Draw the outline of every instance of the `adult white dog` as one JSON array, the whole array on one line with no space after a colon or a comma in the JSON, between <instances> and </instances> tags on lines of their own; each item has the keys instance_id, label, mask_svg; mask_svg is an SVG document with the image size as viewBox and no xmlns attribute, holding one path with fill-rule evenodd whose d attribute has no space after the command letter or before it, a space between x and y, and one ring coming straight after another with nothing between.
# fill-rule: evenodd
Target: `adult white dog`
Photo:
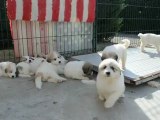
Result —
<instances>
[{"instance_id":1,"label":"adult white dog","mask_svg":"<svg viewBox=\"0 0 160 120\"><path fill-rule=\"evenodd\" d=\"M12 62L0 62L0 76L7 76L5 77L15 78L17 74L16 68L16 64Z\"/></svg>"},{"instance_id":2,"label":"adult white dog","mask_svg":"<svg viewBox=\"0 0 160 120\"><path fill-rule=\"evenodd\" d=\"M141 51L144 52L144 47L147 45L154 45L154 46L157 50L158 53L160 53L160 35L152 34L153 33L148 33L144 34L140 33L138 35L140 38L141 43L140 46Z\"/></svg>"},{"instance_id":3,"label":"adult white dog","mask_svg":"<svg viewBox=\"0 0 160 120\"><path fill-rule=\"evenodd\" d=\"M97 90L99 97L100 100L105 100L104 106L106 107L104 108L111 108L120 97L124 95L125 87L124 81L124 77L122 71L122 70L118 62L113 59L109 59L111 58L103 60L101 63L100 63L98 72L96 84L97 88Z\"/></svg>"},{"instance_id":4,"label":"adult white dog","mask_svg":"<svg viewBox=\"0 0 160 120\"><path fill-rule=\"evenodd\" d=\"M112 58L119 62L120 63L121 61L122 68L125 69L125 67L127 56L127 48L129 47L130 43L131 42L127 39L123 39L122 41L123 43L113 45L105 47L104 51L103 49L101 60L107 59L108 58Z\"/></svg>"},{"instance_id":5,"label":"adult white dog","mask_svg":"<svg viewBox=\"0 0 160 120\"><path fill-rule=\"evenodd\" d=\"M42 85L42 81L54 82L55 83L62 82L66 80L66 79L60 76L59 75L59 74L63 74L64 72L64 67L62 67L65 63L64 64L65 60L64 57L60 56L57 52L54 51L52 52L47 55L46 56L47 61L45 61L41 64L36 72L35 77L35 82L36 88L41 89Z\"/></svg>"},{"instance_id":6,"label":"adult white dog","mask_svg":"<svg viewBox=\"0 0 160 120\"><path fill-rule=\"evenodd\" d=\"M93 65L87 62L83 61L71 61L67 63L64 69L64 73L67 78L69 78L81 80L89 80L89 78L92 74L93 72L92 68L93 70Z\"/></svg>"}]
</instances>

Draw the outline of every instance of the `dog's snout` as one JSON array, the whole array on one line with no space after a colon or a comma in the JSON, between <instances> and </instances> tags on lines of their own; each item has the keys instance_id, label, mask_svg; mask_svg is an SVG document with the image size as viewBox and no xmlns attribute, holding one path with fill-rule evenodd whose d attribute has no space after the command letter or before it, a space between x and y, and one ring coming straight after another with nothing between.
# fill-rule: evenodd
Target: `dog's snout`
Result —
<instances>
[{"instance_id":1,"label":"dog's snout","mask_svg":"<svg viewBox=\"0 0 160 120\"><path fill-rule=\"evenodd\" d=\"M110 76L110 72L106 72L106 75L109 76Z\"/></svg>"},{"instance_id":2,"label":"dog's snout","mask_svg":"<svg viewBox=\"0 0 160 120\"><path fill-rule=\"evenodd\" d=\"M13 74L12 77L13 78L14 78Z\"/></svg>"},{"instance_id":3,"label":"dog's snout","mask_svg":"<svg viewBox=\"0 0 160 120\"><path fill-rule=\"evenodd\" d=\"M31 60L29 60L29 63L31 63Z\"/></svg>"},{"instance_id":4,"label":"dog's snout","mask_svg":"<svg viewBox=\"0 0 160 120\"><path fill-rule=\"evenodd\" d=\"M61 61L58 62L61 63Z\"/></svg>"}]
</instances>

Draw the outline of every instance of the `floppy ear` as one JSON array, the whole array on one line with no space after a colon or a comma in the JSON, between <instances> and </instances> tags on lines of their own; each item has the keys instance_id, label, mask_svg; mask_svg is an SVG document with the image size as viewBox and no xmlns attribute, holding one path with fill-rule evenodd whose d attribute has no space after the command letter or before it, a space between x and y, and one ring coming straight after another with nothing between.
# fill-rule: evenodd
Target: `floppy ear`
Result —
<instances>
[{"instance_id":1,"label":"floppy ear","mask_svg":"<svg viewBox=\"0 0 160 120\"><path fill-rule=\"evenodd\" d=\"M21 61L26 61L28 59L24 56L23 55L20 61L23 62Z\"/></svg>"},{"instance_id":2,"label":"floppy ear","mask_svg":"<svg viewBox=\"0 0 160 120\"><path fill-rule=\"evenodd\" d=\"M118 59L118 55L114 52L109 52L108 54L109 58L111 58L117 61Z\"/></svg>"},{"instance_id":3,"label":"floppy ear","mask_svg":"<svg viewBox=\"0 0 160 120\"><path fill-rule=\"evenodd\" d=\"M116 53L113 57L113 59L117 61L118 59L118 55Z\"/></svg>"},{"instance_id":4,"label":"floppy ear","mask_svg":"<svg viewBox=\"0 0 160 120\"><path fill-rule=\"evenodd\" d=\"M114 64L111 65L117 70L121 72L123 71L119 64L116 65Z\"/></svg>"},{"instance_id":5,"label":"floppy ear","mask_svg":"<svg viewBox=\"0 0 160 120\"><path fill-rule=\"evenodd\" d=\"M6 67L5 72L6 74L8 71Z\"/></svg>"},{"instance_id":6,"label":"floppy ear","mask_svg":"<svg viewBox=\"0 0 160 120\"><path fill-rule=\"evenodd\" d=\"M91 74L93 67L93 65L87 62L87 63L84 64L82 68L82 69L85 75L86 74Z\"/></svg>"},{"instance_id":7,"label":"floppy ear","mask_svg":"<svg viewBox=\"0 0 160 120\"><path fill-rule=\"evenodd\" d=\"M19 77L19 70L17 66L16 70L15 75L16 73L16 77ZM19 67L20 67L20 66L19 65Z\"/></svg>"},{"instance_id":8,"label":"floppy ear","mask_svg":"<svg viewBox=\"0 0 160 120\"><path fill-rule=\"evenodd\" d=\"M102 60L106 59L105 55L102 54L101 60L104 61Z\"/></svg>"},{"instance_id":9,"label":"floppy ear","mask_svg":"<svg viewBox=\"0 0 160 120\"><path fill-rule=\"evenodd\" d=\"M46 56L43 52L40 56L41 57L45 59L46 59L47 55Z\"/></svg>"},{"instance_id":10,"label":"floppy ear","mask_svg":"<svg viewBox=\"0 0 160 120\"><path fill-rule=\"evenodd\" d=\"M15 69L19 71L21 70L22 72L23 67L19 66Z\"/></svg>"},{"instance_id":11,"label":"floppy ear","mask_svg":"<svg viewBox=\"0 0 160 120\"><path fill-rule=\"evenodd\" d=\"M46 55L42 54L44 58L45 56L45 59L50 59L52 57L52 53L51 52Z\"/></svg>"}]
</instances>

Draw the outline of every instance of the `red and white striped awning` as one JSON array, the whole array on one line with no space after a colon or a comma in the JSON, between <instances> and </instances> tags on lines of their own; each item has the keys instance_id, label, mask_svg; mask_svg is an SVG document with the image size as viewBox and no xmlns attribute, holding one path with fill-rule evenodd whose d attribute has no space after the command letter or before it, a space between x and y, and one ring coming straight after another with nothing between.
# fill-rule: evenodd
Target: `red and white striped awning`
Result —
<instances>
[{"instance_id":1,"label":"red and white striped awning","mask_svg":"<svg viewBox=\"0 0 160 120\"><path fill-rule=\"evenodd\" d=\"M95 12L96 0L7 0L7 10L8 18L11 20L17 20L36 21L47 21L66 22L93 22L95 18Z\"/></svg>"}]
</instances>

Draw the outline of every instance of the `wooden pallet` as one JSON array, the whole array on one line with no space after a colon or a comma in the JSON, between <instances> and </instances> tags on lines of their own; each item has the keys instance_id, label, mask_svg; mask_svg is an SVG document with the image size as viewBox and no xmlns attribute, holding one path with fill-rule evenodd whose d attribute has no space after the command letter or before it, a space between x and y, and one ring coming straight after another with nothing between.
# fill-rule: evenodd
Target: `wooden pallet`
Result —
<instances>
[{"instance_id":1,"label":"wooden pallet","mask_svg":"<svg viewBox=\"0 0 160 120\"><path fill-rule=\"evenodd\" d=\"M138 85L140 84L156 78L160 76L160 56L154 48L145 48L146 52L144 52L142 53L139 48L128 48L127 55L127 59L126 68L124 72L125 80L125 82L131 84ZM101 52L96 53L77 56L72 57L72 59L79 60L87 61L94 65L94 70L96 71L98 70L98 66L101 61L100 54L101 56Z\"/></svg>"}]
</instances>

